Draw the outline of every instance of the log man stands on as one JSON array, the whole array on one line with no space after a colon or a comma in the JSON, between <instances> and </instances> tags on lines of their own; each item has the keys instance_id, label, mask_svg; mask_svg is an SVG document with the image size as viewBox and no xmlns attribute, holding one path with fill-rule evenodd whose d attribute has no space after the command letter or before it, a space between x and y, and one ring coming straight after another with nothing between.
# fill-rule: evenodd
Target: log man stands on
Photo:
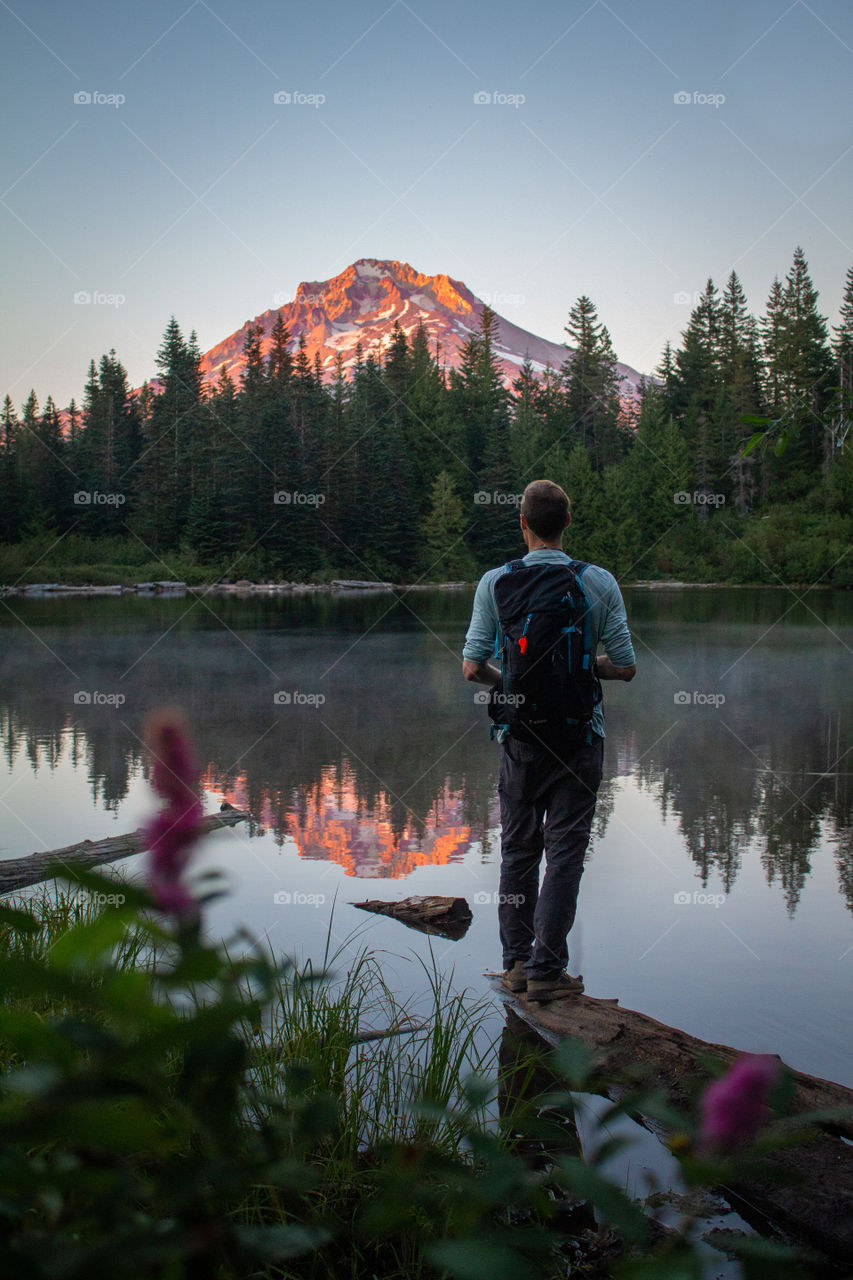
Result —
<instances>
[{"instance_id":1,"label":"log man stands on","mask_svg":"<svg viewBox=\"0 0 853 1280\"><path fill-rule=\"evenodd\" d=\"M568 934L575 920L577 898L602 770L605 731L600 680L631 680L637 671L623 600L615 579L606 569L574 560L562 550L562 535L571 519L569 499L563 489L547 479L527 485L520 507L520 526L528 551L524 557L487 572L478 584L463 652L464 678L492 687L483 697L493 722L492 733L503 746L499 785L502 837L498 917L504 967L502 985L539 1003L584 991L582 979L568 975ZM544 850L545 873L540 887L539 870ZM595 657L600 643L606 654Z\"/></svg>"}]
</instances>

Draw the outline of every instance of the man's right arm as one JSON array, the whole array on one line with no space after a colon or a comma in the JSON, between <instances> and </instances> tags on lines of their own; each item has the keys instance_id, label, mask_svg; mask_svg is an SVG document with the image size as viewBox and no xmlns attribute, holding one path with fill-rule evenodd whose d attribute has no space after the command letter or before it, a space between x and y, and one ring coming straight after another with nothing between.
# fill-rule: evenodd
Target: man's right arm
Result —
<instances>
[{"instance_id":1,"label":"man's right arm","mask_svg":"<svg viewBox=\"0 0 853 1280\"><path fill-rule=\"evenodd\" d=\"M498 616L491 585L497 572L493 570L486 573L481 579L476 590L472 610L472 615L463 650L463 675L466 680L489 685L495 684L500 678L500 670L488 661L494 656L498 625Z\"/></svg>"}]
</instances>

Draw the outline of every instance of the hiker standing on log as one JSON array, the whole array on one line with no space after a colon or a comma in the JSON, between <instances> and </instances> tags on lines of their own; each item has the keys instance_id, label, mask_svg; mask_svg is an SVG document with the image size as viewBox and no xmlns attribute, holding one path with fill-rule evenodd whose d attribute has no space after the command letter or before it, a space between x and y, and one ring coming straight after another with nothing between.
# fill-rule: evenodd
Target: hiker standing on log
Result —
<instances>
[{"instance_id":1,"label":"hiker standing on log","mask_svg":"<svg viewBox=\"0 0 853 1280\"><path fill-rule=\"evenodd\" d=\"M504 965L503 986L541 1003L584 991L582 979L568 975L568 934L575 920L577 898L602 770L605 731L600 680L631 680L636 673L635 658L621 593L613 576L602 567L574 560L562 550L562 535L571 522L570 500L562 488L548 480L537 480L525 487L520 510L520 525L528 554L487 572L478 584L463 652L464 678L491 687L476 699L487 703L494 736L503 746L499 785L502 837L498 918ZM539 871L543 850L547 866L540 888ZM595 657L599 643L607 655Z\"/></svg>"}]
</instances>

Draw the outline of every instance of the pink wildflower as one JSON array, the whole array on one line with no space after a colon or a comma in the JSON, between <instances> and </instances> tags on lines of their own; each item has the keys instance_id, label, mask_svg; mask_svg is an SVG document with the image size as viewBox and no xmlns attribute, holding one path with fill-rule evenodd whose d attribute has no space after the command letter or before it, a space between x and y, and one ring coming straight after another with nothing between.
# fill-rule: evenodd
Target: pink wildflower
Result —
<instances>
[{"instance_id":1,"label":"pink wildflower","mask_svg":"<svg viewBox=\"0 0 853 1280\"><path fill-rule=\"evenodd\" d=\"M198 838L202 811L199 771L189 730L183 715L175 710L161 710L149 716L145 726L145 740L153 758L152 786L166 803L146 828L147 842L151 852L149 882L154 897L161 909L180 917L192 915L196 908L195 901L182 883L181 877L193 846Z\"/></svg>"},{"instance_id":2,"label":"pink wildflower","mask_svg":"<svg viewBox=\"0 0 853 1280\"><path fill-rule=\"evenodd\" d=\"M713 1082L706 1088L701 1101L701 1124L699 1150L704 1154L723 1151L732 1151L750 1141L759 1131L767 1113L767 1096L779 1073L779 1060L772 1054L741 1056L723 1077Z\"/></svg>"}]
</instances>

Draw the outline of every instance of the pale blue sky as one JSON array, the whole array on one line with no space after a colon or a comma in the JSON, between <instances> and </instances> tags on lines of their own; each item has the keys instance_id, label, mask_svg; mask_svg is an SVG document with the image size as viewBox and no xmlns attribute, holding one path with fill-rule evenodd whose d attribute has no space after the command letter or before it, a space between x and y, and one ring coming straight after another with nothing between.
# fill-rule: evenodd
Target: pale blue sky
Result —
<instances>
[{"instance_id":1,"label":"pale blue sky","mask_svg":"<svg viewBox=\"0 0 853 1280\"><path fill-rule=\"evenodd\" d=\"M0 0L5 131L1 206L6 286L0 388L20 404L31 387L63 404L81 392L89 359L114 346L136 385L154 371L154 354L171 313L208 348L306 281L331 277L358 257L399 258L419 270L458 277L516 324L558 342L574 299L588 293L611 331L619 358L646 372L656 365L666 338L677 342L691 308L675 298L738 270L755 313L762 312L774 274L785 275L796 243L804 246L824 312L835 325L846 270L853 262L853 10L847 0L567 0L510 4L502 0L370 0L366 3L273 4L270 0L78 0ZM124 103L74 103L79 94L124 95ZM274 103L276 92L325 97L323 102ZM74 304L78 291L125 301Z\"/></svg>"}]
</instances>

